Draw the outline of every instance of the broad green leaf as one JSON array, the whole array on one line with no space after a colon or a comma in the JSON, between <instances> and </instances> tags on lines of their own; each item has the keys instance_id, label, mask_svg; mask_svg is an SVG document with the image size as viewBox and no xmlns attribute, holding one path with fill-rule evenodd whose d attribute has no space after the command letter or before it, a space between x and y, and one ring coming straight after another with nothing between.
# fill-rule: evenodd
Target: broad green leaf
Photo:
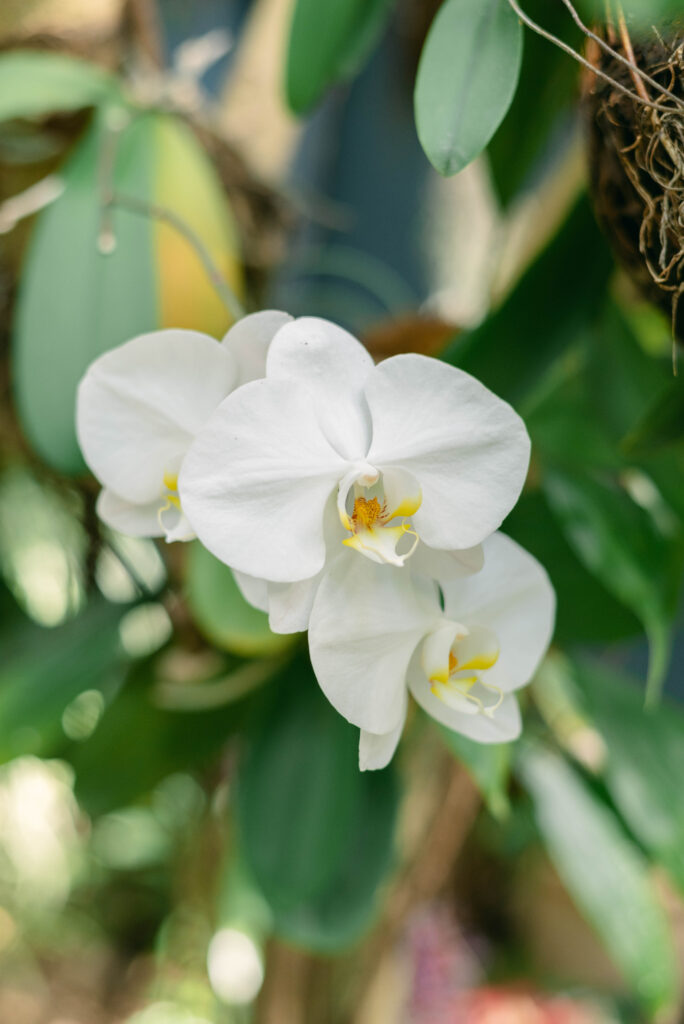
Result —
<instances>
[{"instance_id":1,"label":"broad green leaf","mask_svg":"<svg viewBox=\"0 0 684 1024\"><path fill-rule=\"evenodd\" d=\"M649 639L650 653L647 699L650 703L657 699L668 664L671 624L675 611L681 575L682 545L664 537L646 511L635 503L617 483L556 468L544 472L543 484L548 500L576 553L611 593L633 611L643 624Z\"/></svg>"},{"instance_id":2,"label":"broad green leaf","mask_svg":"<svg viewBox=\"0 0 684 1024\"><path fill-rule=\"evenodd\" d=\"M291 636L276 635L269 630L268 615L248 604L240 592L231 570L212 555L198 542L194 542L188 550L187 583L187 599L190 612L201 631L211 642L224 649L242 657L273 654L283 650L292 644Z\"/></svg>"},{"instance_id":3,"label":"broad green leaf","mask_svg":"<svg viewBox=\"0 0 684 1024\"><path fill-rule=\"evenodd\" d=\"M639 621L585 566L568 543L542 493L524 493L516 507L505 522L504 531L537 557L547 570L557 595L557 609L555 639L559 644L578 643L608 643L638 634L640 630Z\"/></svg>"},{"instance_id":4,"label":"broad green leaf","mask_svg":"<svg viewBox=\"0 0 684 1024\"><path fill-rule=\"evenodd\" d=\"M239 774L238 811L242 849L252 873L272 912L274 929L281 937L320 952L335 952L351 944L370 924L378 909L377 892L391 866L398 793L393 770L360 773L358 766L359 732L338 715L321 694L308 662L302 656L272 689L273 701L252 738Z\"/></svg>"},{"instance_id":5,"label":"broad green leaf","mask_svg":"<svg viewBox=\"0 0 684 1024\"><path fill-rule=\"evenodd\" d=\"M379 37L391 9L393 0L328 0L324 5L316 0L297 0L289 38L285 85L288 104L295 113L302 114L316 104L330 85L353 76L366 58Z\"/></svg>"},{"instance_id":6,"label":"broad green leaf","mask_svg":"<svg viewBox=\"0 0 684 1024\"><path fill-rule=\"evenodd\" d=\"M250 744L239 775L238 812L244 853L259 885L274 912L292 911L325 891L342 868L362 792L361 775L358 769L358 733L330 706L321 693L307 659L301 657L294 662L284 677L276 682L275 698Z\"/></svg>"},{"instance_id":7,"label":"broad green leaf","mask_svg":"<svg viewBox=\"0 0 684 1024\"><path fill-rule=\"evenodd\" d=\"M492 815L502 820L509 811L507 788L510 773L511 749L510 744L485 744L477 743L443 726L437 725L438 730L445 744L458 761L462 762L476 783Z\"/></svg>"},{"instance_id":8,"label":"broad green leaf","mask_svg":"<svg viewBox=\"0 0 684 1024\"><path fill-rule=\"evenodd\" d=\"M120 644L118 629L122 609L102 604L92 604L74 620L54 629L47 629L26 621L9 621L7 631L0 634L3 654L0 670L0 762L25 753L52 757L65 741L61 718L72 701L85 691L109 691L119 685L127 660Z\"/></svg>"},{"instance_id":9,"label":"broad green leaf","mask_svg":"<svg viewBox=\"0 0 684 1024\"><path fill-rule=\"evenodd\" d=\"M681 0L621 0L621 5L627 18L643 28L648 29L659 20L681 15ZM578 8L589 17L601 19L605 18L605 0L578 0Z\"/></svg>"},{"instance_id":10,"label":"broad green leaf","mask_svg":"<svg viewBox=\"0 0 684 1024\"><path fill-rule=\"evenodd\" d=\"M210 764L237 729L243 728L249 705L248 700L189 713L168 710L158 705L153 670L149 662L143 662L133 668L125 684L105 711L93 734L86 740L64 748L61 755L73 765L76 777L76 795L89 814L98 815L127 805L149 792L161 779L175 772L201 769Z\"/></svg>"},{"instance_id":11,"label":"broad green leaf","mask_svg":"<svg viewBox=\"0 0 684 1024\"><path fill-rule=\"evenodd\" d=\"M172 117L155 113L137 115L119 135L112 178L116 192L143 203L141 212L118 208L110 211L115 250L105 256L97 248L103 225L99 176L110 110L100 112L63 169L65 193L38 217L27 254L19 295L14 336L14 385L20 417L28 438L42 457L60 472L75 473L84 469L75 434L74 410L77 382L96 356L140 333L160 327L189 327L221 336L231 320L218 298L196 251L182 232L146 213L145 204L159 204L197 235L219 269L237 289L241 279L234 225L214 169L187 126Z\"/></svg>"},{"instance_id":12,"label":"broad green leaf","mask_svg":"<svg viewBox=\"0 0 684 1024\"><path fill-rule=\"evenodd\" d=\"M557 755L541 747L527 745L519 752L518 771L533 800L536 820L551 859L565 885L598 934L628 983L647 1011L653 1015L671 1010L677 997L678 983L675 955L667 920L648 877L648 864L638 849L628 838L611 810L599 800L570 765Z\"/></svg>"},{"instance_id":13,"label":"broad green leaf","mask_svg":"<svg viewBox=\"0 0 684 1024\"><path fill-rule=\"evenodd\" d=\"M632 831L643 845L670 871L674 880L684 893L684 791L680 782L684 776L684 712L673 703L665 702L659 707L644 711L642 690L631 679L600 663L583 660L574 664L572 676L581 689L586 705L606 743L606 758L603 774L612 798Z\"/></svg>"},{"instance_id":14,"label":"broad green leaf","mask_svg":"<svg viewBox=\"0 0 684 1024\"><path fill-rule=\"evenodd\" d=\"M58 471L73 473L84 469L75 434L74 415L77 382L91 361L101 353L131 337L158 327L156 285L153 261L153 226L148 220L126 211L113 211L112 221L117 243L114 253L103 255L97 249L102 217L96 176L103 142L104 116L98 117L69 159L62 173L66 188L62 196L38 216L22 275L14 332L14 387L21 421L28 438L40 455ZM136 119L120 138L115 175L116 187L125 193L150 198L154 157L153 119L149 116Z\"/></svg>"},{"instance_id":15,"label":"broad green leaf","mask_svg":"<svg viewBox=\"0 0 684 1024\"><path fill-rule=\"evenodd\" d=\"M369 928L378 912L378 891L390 872L393 860L393 845L398 797L396 780L391 768L364 773L360 781L359 794L340 865L324 889L293 907L276 912L274 925L276 933L289 941L320 953L335 953L349 947Z\"/></svg>"},{"instance_id":16,"label":"broad green leaf","mask_svg":"<svg viewBox=\"0 0 684 1024\"><path fill-rule=\"evenodd\" d=\"M624 440L624 447L627 454L636 457L646 457L653 453L658 453L675 445L679 445L684 451L684 395L680 381L677 380L662 388L652 400L648 408Z\"/></svg>"},{"instance_id":17,"label":"broad green leaf","mask_svg":"<svg viewBox=\"0 0 684 1024\"><path fill-rule=\"evenodd\" d=\"M522 57L522 30L519 20L506 0L445 0L432 24L421 55L416 82L414 102L418 134L422 147L433 165L443 175L455 175L482 152L505 116L516 90Z\"/></svg>"},{"instance_id":18,"label":"broad green leaf","mask_svg":"<svg viewBox=\"0 0 684 1024\"><path fill-rule=\"evenodd\" d=\"M525 413L525 406L561 357L590 330L604 300L606 286L613 267L612 259L598 228L586 198L582 198L570 213L563 227L527 271L507 299L476 329L454 339L443 358L474 375L498 394L515 404Z\"/></svg>"},{"instance_id":19,"label":"broad green leaf","mask_svg":"<svg viewBox=\"0 0 684 1024\"><path fill-rule=\"evenodd\" d=\"M96 65L74 57L42 51L16 50L0 55L0 121L15 118L35 117L61 111L69 111L99 104L107 100L116 99L119 92L118 84L112 76Z\"/></svg>"}]
</instances>

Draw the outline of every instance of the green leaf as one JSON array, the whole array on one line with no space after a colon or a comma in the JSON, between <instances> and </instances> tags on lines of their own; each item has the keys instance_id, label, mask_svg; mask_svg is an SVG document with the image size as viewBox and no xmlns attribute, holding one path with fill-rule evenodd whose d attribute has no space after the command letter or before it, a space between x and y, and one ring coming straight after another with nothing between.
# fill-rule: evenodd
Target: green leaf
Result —
<instances>
[{"instance_id":1,"label":"green leaf","mask_svg":"<svg viewBox=\"0 0 684 1024\"><path fill-rule=\"evenodd\" d=\"M274 929L282 938L320 953L337 953L353 945L371 925L378 911L378 890L391 870L393 859L393 844L398 798L398 789L392 767L384 770L364 773L360 783L359 795L340 866L324 889L293 907L276 912Z\"/></svg>"},{"instance_id":2,"label":"green leaf","mask_svg":"<svg viewBox=\"0 0 684 1024\"><path fill-rule=\"evenodd\" d=\"M297 0L290 32L286 70L286 95L289 106L297 114L303 114L318 102L328 87L337 81L347 79L354 75L375 45L390 12L393 0L328 0L324 5L317 0Z\"/></svg>"},{"instance_id":3,"label":"green leaf","mask_svg":"<svg viewBox=\"0 0 684 1024\"><path fill-rule=\"evenodd\" d=\"M62 727L62 715L69 704L86 690L109 690L119 685L127 660L120 645L118 629L122 609L103 604L92 604L74 620L56 629L46 629L28 622L10 623L9 632L2 635L3 660L0 670L0 763L25 753L53 757L65 739Z\"/></svg>"},{"instance_id":4,"label":"green leaf","mask_svg":"<svg viewBox=\"0 0 684 1024\"><path fill-rule=\"evenodd\" d=\"M54 112L74 110L96 105L119 96L119 87L115 78L94 64L69 56L41 51L17 50L0 55L0 121L15 118L36 117Z\"/></svg>"},{"instance_id":5,"label":"green leaf","mask_svg":"<svg viewBox=\"0 0 684 1024\"><path fill-rule=\"evenodd\" d=\"M676 608L682 561L681 543L671 542L662 535L647 512L635 503L627 493L613 482L556 468L544 472L543 483L545 493L570 543L589 570L597 576L608 590L634 612L643 624L649 640L650 658L647 693L649 703L657 700L668 664L671 624Z\"/></svg>"},{"instance_id":6,"label":"green leaf","mask_svg":"<svg viewBox=\"0 0 684 1024\"><path fill-rule=\"evenodd\" d=\"M684 776L684 712L670 701L645 712L641 690L633 680L600 663L583 660L573 664L572 676L581 689L586 705L606 744L606 758L603 775L612 798L635 836L671 873L680 890L684 893L684 791L680 782Z\"/></svg>"},{"instance_id":7,"label":"green leaf","mask_svg":"<svg viewBox=\"0 0 684 1024\"><path fill-rule=\"evenodd\" d=\"M581 643L608 643L638 634L640 627L639 622L585 566L570 546L553 515L543 494L535 492L523 494L516 507L505 522L504 530L540 560L547 569L557 595L557 609L555 639L558 644Z\"/></svg>"},{"instance_id":8,"label":"green leaf","mask_svg":"<svg viewBox=\"0 0 684 1024\"><path fill-rule=\"evenodd\" d=\"M481 744L467 738L443 726L437 725L438 730L445 744L458 761L463 763L478 787L492 815L499 819L504 819L509 810L507 787L510 773L511 751L511 744Z\"/></svg>"},{"instance_id":9,"label":"green leaf","mask_svg":"<svg viewBox=\"0 0 684 1024\"><path fill-rule=\"evenodd\" d=\"M249 605L241 594L231 570L212 555L198 542L194 542L188 550L187 585L186 595L189 609L196 623L204 635L214 644L234 654L244 657L273 654L281 651L292 645L292 637L273 634L269 627L267 614Z\"/></svg>"},{"instance_id":10,"label":"green leaf","mask_svg":"<svg viewBox=\"0 0 684 1024\"><path fill-rule=\"evenodd\" d=\"M477 377L498 394L517 405L529 400L530 394L544 382L550 370L569 349L590 330L604 300L606 286L613 267L612 258L599 231L587 200L583 197L570 213L564 225L524 275L508 298L475 330L457 337L444 354L445 359Z\"/></svg>"},{"instance_id":11,"label":"green leaf","mask_svg":"<svg viewBox=\"0 0 684 1024\"><path fill-rule=\"evenodd\" d=\"M519 20L506 0L445 0L433 21L420 58L414 98L417 129L421 145L433 165L443 175L455 175L482 152L505 116L516 90L522 57L522 30Z\"/></svg>"},{"instance_id":12,"label":"green leaf","mask_svg":"<svg viewBox=\"0 0 684 1024\"><path fill-rule=\"evenodd\" d=\"M533 800L536 820L549 854L563 882L600 937L636 995L650 1014L671 1010L677 997L678 981L674 950L666 918L648 878L646 861L621 828L613 813L592 792L570 765L557 755L541 747L526 745L520 752L517 769Z\"/></svg>"},{"instance_id":13,"label":"green leaf","mask_svg":"<svg viewBox=\"0 0 684 1024\"><path fill-rule=\"evenodd\" d=\"M105 256L96 247L102 223L97 178L103 140L105 114L99 115L63 168L64 194L38 216L22 273L14 333L14 386L20 418L27 436L41 456L58 471L75 474L84 468L75 433L74 417L76 384L94 357L129 338L157 327L157 293L152 250L152 225L148 220L125 211L114 211L112 220L117 242L116 251ZM154 151L153 115L138 117L120 137L114 178L117 189L145 199L151 195Z\"/></svg>"},{"instance_id":14,"label":"green leaf","mask_svg":"<svg viewBox=\"0 0 684 1024\"><path fill-rule=\"evenodd\" d=\"M637 458L660 452L677 444L684 449L684 396L680 382L676 381L662 388L652 401L644 414L624 440L624 448L627 454Z\"/></svg>"},{"instance_id":15,"label":"green leaf","mask_svg":"<svg viewBox=\"0 0 684 1024\"><path fill-rule=\"evenodd\" d=\"M277 684L277 696L252 741L240 774L238 811L246 856L265 895L272 907L290 908L324 889L340 865L359 794L361 777L358 768L358 731L353 729L336 713L322 695L308 662L301 656Z\"/></svg>"},{"instance_id":16,"label":"green leaf","mask_svg":"<svg viewBox=\"0 0 684 1024\"><path fill-rule=\"evenodd\" d=\"M501 126L489 144L487 152L497 192L505 206L529 184L538 183L538 175L550 164L553 168L554 156L564 153L560 138L574 138L569 129L576 102L578 86L576 65L565 53L534 33L528 31L525 36L524 53L519 84L511 106ZM561 4L551 4L546 0L525 0L524 10L536 21L578 49L582 43L582 36Z\"/></svg>"},{"instance_id":17,"label":"green leaf","mask_svg":"<svg viewBox=\"0 0 684 1024\"><path fill-rule=\"evenodd\" d=\"M168 710L158 705L152 665L144 661L133 668L125 684L105 711L92 736L63 750L62 754L74 767L76 778L75 793L88 814L97 815L128 805L151 790L161 779L175 772L199 769L211 763L235 731L243 727L250 706L248 700L189 713Z\"/></svg>"},{"instance_id":18,"label":"green leaf","mask_svg":"<svg viewBox=\"0 0 684 1024\"><path fill-rule=\"evenodd\" d=\"M321 693L308 662L302 656L271 691L275 697L251 740L239 774L238 813L243 852L258 884L273 913L276 931L282 936L320 951L333 951L348 945L368 926L377 909L375 894L391 863L397 795L392 771L361 773L358 767L359 732L334 711Z\"/></svg>"}]
</instances>

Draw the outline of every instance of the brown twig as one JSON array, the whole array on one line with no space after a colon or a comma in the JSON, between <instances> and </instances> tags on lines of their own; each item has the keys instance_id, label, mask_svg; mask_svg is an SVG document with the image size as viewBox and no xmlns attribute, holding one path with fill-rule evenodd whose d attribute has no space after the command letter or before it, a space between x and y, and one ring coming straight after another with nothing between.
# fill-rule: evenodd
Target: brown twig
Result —
<instances>
[{"instance_id":1,"label":"brown twig","mask_svg":"<svg viewBox=\"0 0 684 1024\"><path fill-rule=\"evenodd\" d=\"M618 5L618 25L620 37L623 47L629 61L629 66L630 74L636 90L642 98L647 101L650 99L646 91L642 78L635 74L636 63L633 49L623 11L620 5ZM661 90L666 92L668 91L659 86Z\"/></svg>"},{"instance_id":2,"label":"brown twig","mask_svg":"<svg viewBox=\"0 0 684 1024\"><path fill-rule=\"evenodd\" d=\"M156 0L128 0L128 14L134 39L148 64L156 70L162 70L165 64L165 50L162 23Z\"/></svg>"}]
</instances>

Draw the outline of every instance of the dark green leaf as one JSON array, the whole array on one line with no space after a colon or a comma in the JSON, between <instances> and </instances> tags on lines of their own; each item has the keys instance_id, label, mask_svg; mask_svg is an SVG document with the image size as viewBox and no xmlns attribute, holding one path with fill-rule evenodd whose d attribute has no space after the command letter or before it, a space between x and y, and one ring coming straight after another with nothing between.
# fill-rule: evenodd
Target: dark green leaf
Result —
<instances>
[{"instance_id":1,"label":"dark green leaf","mask_svg":"<svg viewBox=\"0 0 684 1024\"><path fill-rule=\"evenodd\" d=\"M646 861L625 834L611 810L597 798L567 762L549 750L527 745L521 750L518 763L521 777L533 799L537 823L551 858L560 876L579 907L586 915L644 1007L653 1015L671 1010L677 997L678 983L674 950L666 918L648 878Z\"/></svg>"},{"instance_id":2,"label":"dark green leaf","mask_svg":"<svg viewBox=\"0 0 684 1024\"><path fill-rule=\"evenodd\" d=\"M647 512L635 503L623 489L610 481L555 468L544 473L543 483L546 496L576 553L611 593L638 616L648 635L651 653L647 694L649 700L656 700L667 668L671 622L676 608L682 561L681 544L669 541L660 532Z\"/></svg>"},{"instance_id":3,"label":"dark green leaf","mask_svg":"<svg viewBox=\"0 0 684 1024\"><path fill-rule=\"evenodd\" d=\"M607 787L620 812L639 841L669 870L684 893L684 792L681 781L684 776L684 713L673 703L665 703L645 712L642 691L632 680L600 663L582 661L575 664L573 675L580 687L587 706L606 744L607 753L604 772Z\"/></svg>"},{"instance_id":4,"label":"dark green leaf","mask_svg":"<svg viewBox=\"0 0 684 1024\"><path fill-rule=\"evenodd\" d=\"M519 83L510 109L488 147L488 155L497 191L504 204L508 204L526 185L531 184L537 170L556 154L563 153L562 140L575 140L571 125L578 92L578 75L575 63L559 49L532 32L525 34L524 55ZM551 4L546 0L525 0L524 9L535 20L576 48L581 46L582 38L562 4Z\"/></svg>"},{"instance_id":5,"label":"dark green leaf","mask_svg":"<svg viewBox=\"0 0 684 1024\"><path fill-rule=\"evenodd\" d=\"M251 743L240 776L238 808L245 853L257 881L270 905L276 910L292 910L325 890L343 865L350 830L361 799L361 777L358 767L358 732L333 710L321 693L307 659L301 658L294 662L285 677L277 683L276 698Z\"/></svg>"},{"instance_id":6,"label":"dark green leaf","mask_svg":"<svg viewBox=\"0 0 684 1024\"><path fill-rule=\"evenodd\" d=\"M0 762L28 752L41 756L52 756L63 742L62 715L71 701L86 690L109 690L118 685L127 661L119 641L118 625L122 610L103 604L93 604L72 621L55 629L44 629L26 621L11 626L11 634L2 636L3 661L0 670Z\"/></svg>"},{"instance_id":7,"label":"dark green leaf","mask_svg":"<svg viewBox=\"0 0 684 1024\"><path fill-rule=\"evenodd\" d=\"M306 112L319 100L330 85L353 76L359 68L377 41L391 9L393 0L328 0L324 5L315 0L297 0L289 40L286 73L286 93L289 106L297 115Z\"/></svg>"},{"instance_id":8,"label":"dark green leaf","mask_svg":"<svg viewBox=\"0 0 684 1024\"><path fill-rule=\"evenodd\" d=\"M78 109L99 104L108 99L116 99L119 90L115 79L102 69L91 63L66 55L41 51L17 50L0 55L0 120L40 116L54 112Z\"/></svg>"},{"instance_id":9,"label":"dark green leaf","mask_svg":"<svg viewBox=\"0 0 684 1024\"><path fill-rule=\"evenodd\" d=\"M562 228L525 274L509 297L479 328L455 339L443 357L474 375L498 394L515 404L524 404L533 389L538 387L560 356L589 331L604 299L606 285L613 266L611 257L596 224L587 200L583 198L574 208Z\"/></svg>"},{"instance_id":10,"label":"dark green leaf","mask_svg":"<svg viewBox=\"0 0 684 1024\"><path fill-rule=\"evenodd\" d=\"M269 628L267 615L248 604L243 597L235 581L232 571L207 551L198 541L189 546L187 576L187 599L189 608L199 628L214 644L242 657L273 654L284 649L292 643L292 637L273 634Z\"/></svg>"},{"instance_id":11,"label":"dark green leaf","mask_svg":"<svg viewBox=\"0 0 684 1024\"><path fill-rule=\"evenodd\" d=\"M275 931L284 938L322 954L337 952L351 945L368 929L378 911L378 890L390 871L393 858L393 844L398 794L396 781L391 767L382 771L371 771L363 775L353 818L346 839L340 866L324 889L293 907L275 913Z\"/></svg>"},{"instance_id":12,"label":"dark green leaf","mask_svg":"<svg viewBox=\"0 0 684 1024\"><path fill-rule=\"evenodd\" d=\"M519 20L506 0L444 0L431 27L422 52L415 86L415 110L417 129L422 147L433 165L443 175L455 175L482 152L505 116L516 90L522 55L522 30Z\"/></svg>"},{"instance_id":13,"label":"dark green leaf","mask_svg":"<svg viewBox=\"0 0 684 1024\"><path fill-rule=\"evenodd\" d=\"M14 340L14 384L21 421L29 439L43 458L60 471L72 473L84 469L75 434L74 417L76 385L89 363L105 350L157 325L157 289L152 254L152 224L147 220L123 210L112 213L117 245L115 252L102 256L97 245L102 223L97 175L103 141L104 115L98 117L63 169L65 193L39 216L26 259L17 307ZM142 198L149 197L152 185L154 133L150 131L152 117L143 116L134 121L120 139L114 176L117 189Z\"/></svg>"}]
</instances>

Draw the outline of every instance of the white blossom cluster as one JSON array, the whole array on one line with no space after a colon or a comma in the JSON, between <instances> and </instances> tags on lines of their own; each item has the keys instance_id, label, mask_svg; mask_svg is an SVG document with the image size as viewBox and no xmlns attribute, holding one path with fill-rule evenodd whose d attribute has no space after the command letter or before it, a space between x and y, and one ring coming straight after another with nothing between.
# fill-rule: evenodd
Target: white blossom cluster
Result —
<instances>
[{"instance_id":1,"label":"white blossom cluster","mask_svg":"<svg viewBox=\"0 0 684 1024\"><path fill-rule=\"evenodd\" d=\"M195 538L232 569L245 599L269 614L270 627L279 634L308 630L310 655L320 687L337 710L360 730L360 768L382 768L392 757L404 726L409 695L441 724L483 743L509 741L520 733L520 714L515 691L530 681L551 640L555 607L554 593L544 570L530 554L497 530L518 499L527 473L531 445L525 426L513 409L471 376L436 359L415 354L397 355L377 365L356 338L329 321L264 310L238 321L221 342L189 330L165 330L139 336L95 360L80 383L77 404L77 433L86 462L103 486L97 512L108 525L124 533L177 541Z\"/></svg>"}]
</instances>

